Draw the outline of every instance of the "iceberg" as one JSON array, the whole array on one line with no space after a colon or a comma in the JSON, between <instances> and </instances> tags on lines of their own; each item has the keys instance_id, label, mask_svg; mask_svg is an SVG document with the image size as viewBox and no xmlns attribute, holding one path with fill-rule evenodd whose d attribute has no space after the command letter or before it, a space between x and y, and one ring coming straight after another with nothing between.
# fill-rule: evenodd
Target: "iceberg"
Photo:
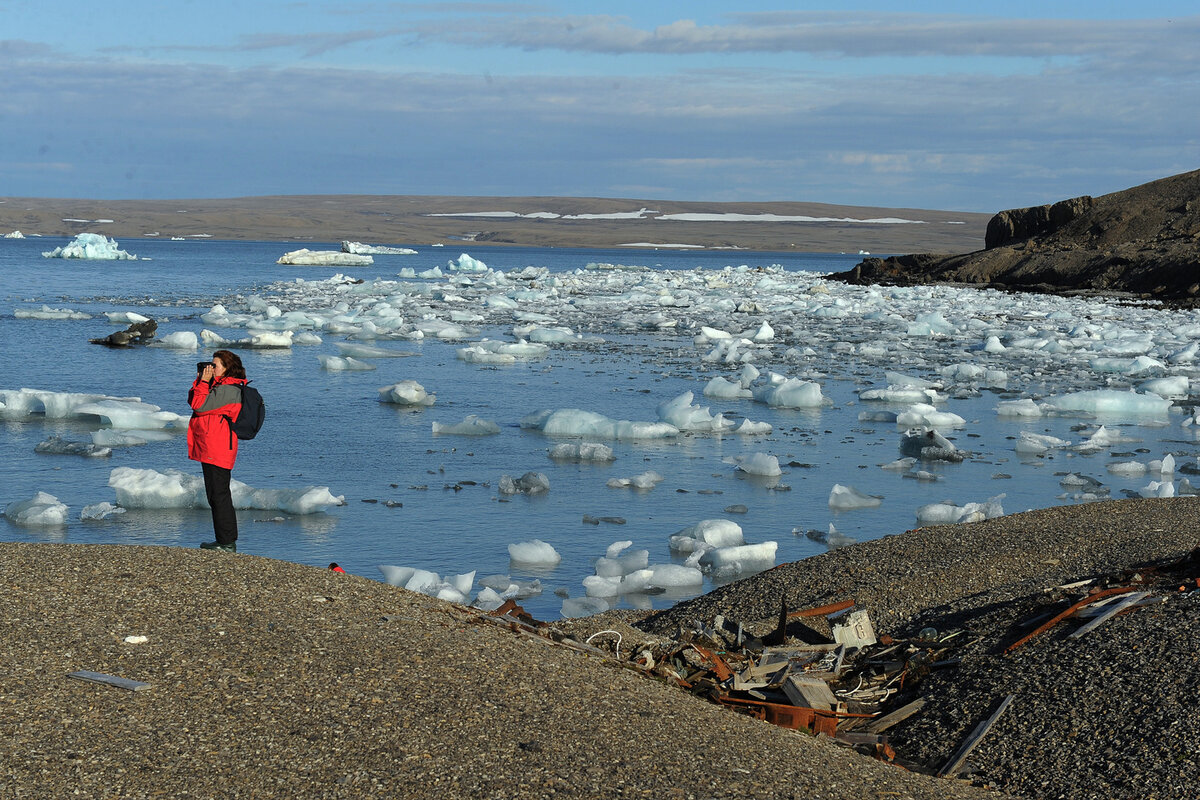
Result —
<instances>
[{"instance_id":1,"label":"iceberg","mask_svg":"<svg viewBox=\"0 0 1200 800\"><path fill-rule=\"evenodd\" d=\"M653 489L660 482L665 479L662 475L653 471L648 471L629 478L611 478L606 483L607 488L633 488L647 491Z\"/></svg>"},{"instance_id":2,"label":"iceberg","mask_svg":"<svg viewBox=\"0 0 1200 800\"><path fill-rule=\"evenodd\" d=\"M80 259L93 260L137 260L136 256L120 249L116 241L95 233L82 233L75 236L72 242L62 247L56 248L52 251L41 253L44 258Z\"/></svg>"},{"instance_id":3,"label":"iceberg","mask_svg":"<svg viewBox=\"0 0 1200 800\"><path fill-rule=\"evenodd\" d=\"M417 251L409 248L372 245L349 241L342 241L341 246L342 252L359 255L416 255Z\"/></svg>"},{"instance_id":4,"label":"iceberg","mask_svg":"<svg viewBox=\"0 0 1200 800\"><path fill-rule=\"evenodd\" d=\"M754 453L750 454L739 455L724 459L725 462L734 464L738 470L747 474L766 477L776 477L782 475L782 471L780 467L776 456L765 453Z\"/></svg>"},{"instance_id":5,"label":"iceberg","mask_svg":"<svg viewBox=\"0 0 1200 800\"><path fill-rule=\"evenodd\" d=\"M991 498L983 503L969 503L961 507L949 501L924 505L918 508L916 512L917 521L924 525L956 524L976 522L1003 516L1004 512L1000 501L1006 496L1002 494Z\"/></svg>"},{"instance_id":6,"label":"iceberg","mask_svg":"<svg viewBox=\"0 0 1200 800\"><path fill-rule=\"evenodd\" d=\"M361 255L337 251L313 251L306 248L302 248L298 250L287 252L277 260L276 264L303 266L371 266L375 260L369 255Z\"/></svg>"},{"instance_id":7,"label":"iceberg","mask_svg":"<svg viewBox=\"0 0 1200 800\"><path fill-rule=\"evenodd\" d=\"M700 549L739 546L744 544L743 531L739 524L729 520L717 518L703 520L670 536L669 545L673 552L688 554Z\"/></svg>"},{"instance_id":8,"label":"iceberg","mask_svg":"<svg viewBox=\"0 0 1200 800\"><path fill-rule=\"evenodd\" d=\"M531 495L541 494L549 491L550 483L545 474L530 471L515 480L507 474L502 475L498 483L498 492L502 495L526 494Z\"/></svg>"},{"instance_id":9,"label":"iceberg","mask_svg":"<svg viewBox=\"0 0 1200 800\"><path fill-rule=\"evenodd\" d=\"M707 432L720 432L734 428L734 423L725 420L722 414L712 415L707 408L692 403L694 395L692 391L687 391L672 400L659 404L657 411L660 420L682 431Z\"/></svg>"},{"instance_id":10,"label":"iceberg","mask_svg":"<svg viewBox=\"0 0 1200 800\"><path fill-rule=\"evenodd\" d=\"M352 357L345 357L325 355L319 355L317 356L322 368L328 371L368 371L377 369L376 365L365 362Z\"/></svg>"}]
</instances>

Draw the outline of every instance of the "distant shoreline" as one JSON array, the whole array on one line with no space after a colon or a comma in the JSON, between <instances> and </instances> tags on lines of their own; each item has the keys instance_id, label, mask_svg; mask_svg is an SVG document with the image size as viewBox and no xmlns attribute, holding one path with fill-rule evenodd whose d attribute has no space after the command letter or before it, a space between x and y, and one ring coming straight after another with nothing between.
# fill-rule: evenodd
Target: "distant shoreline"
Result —
<instances>
[{"instance_id":1,"label":"distant shoreline","mask_svg":"<svg viewBox=\"0 0 1200 800\"><path fill-rule=\"evenodd\" d=\"M299 195L214 199L152 200L113 200L0 197L0 236L19 230L26 236L69 237L85 232L101 233L127 243L144 238L172 239L258 240L303 243L352 241L383 245L510 246L536 247L706 249L791 252L902 253L924 252L957 253L981 250L989 214L963 212L848 206L792 202L711 202L594 198Z\"/></svg>"}]
</instances>

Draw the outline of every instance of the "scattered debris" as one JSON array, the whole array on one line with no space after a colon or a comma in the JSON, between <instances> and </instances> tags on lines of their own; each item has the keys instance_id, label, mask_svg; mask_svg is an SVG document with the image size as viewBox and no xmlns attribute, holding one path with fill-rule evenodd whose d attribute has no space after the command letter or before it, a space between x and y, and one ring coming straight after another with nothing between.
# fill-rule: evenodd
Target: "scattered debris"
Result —
<instances>
[{"instance_id":1,"label":"scattered debris","mask_svg":"<svg viewBox=\"0 0 1200 800\"><path fill-rule=\"evenodd\" d=\"M99 683L134 691L139 691L150 687L149 683L92 671L83 670L69 673L68 677L88 682Z\"/></svg>"}]
</instances>

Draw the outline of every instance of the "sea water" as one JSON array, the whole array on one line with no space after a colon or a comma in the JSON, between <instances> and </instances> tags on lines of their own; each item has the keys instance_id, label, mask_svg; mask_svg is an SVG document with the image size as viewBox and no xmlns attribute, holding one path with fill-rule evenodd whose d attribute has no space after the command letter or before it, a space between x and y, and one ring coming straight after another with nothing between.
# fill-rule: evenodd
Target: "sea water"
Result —
<instances>
[{"instance_id":1,"label":"sea water","mask_svg":"<svg viewBox=\"0 0 1200 800\"><path fill-rule=\"evenodd\" d=\"M630 541L656 564L682 564L687 555L670 550L669 537L706 519L733 520L750 544L777 542L775 564L805 558L838 543L895 534L974 502L1014 511L1096 499L1185 490L1198 448L1188 391L1165 414L1065 412L1046 402L1082 390L1127 391L1154 377L1175 376L1190 390L1200 325L1194 314L1108 302L942 288L881 289L828 283L821 275L853 266L858 255L633 249L599 250L415 246L417 255L377 256L371 268L277 266L290 242L120 241L138 261L75 261L41 257L66 239L0 240L0 387L129 396L183 415L195 365L216 349L110 348L87 343L124 327L108 321L107 312L133 311L158 320L158 334L211 329L230 340L246 336L245 329L213 327L199 318L219 302L233 312L346 308L349 334L318 330L320 345L238 350L269 411L261 436L242 444L234 477L258 489L326 487L345 502L311 515L241 509L239 551L383 579L380 564L541 581L543 592L521 602L538 618L558 618L565 597L582 598L586 579L613 542ZM212 536L208 509L133 509L98 520L80 520L82 507L116 500L109 478L115 467L198 473L181 432L100 458L34 452L53 436L86 443L102 420L0 416L0 508L47 491L69 507L68 524L29 528L0 520L4 540L196 546ZM657 407L687 391L713 414L771 424L771 434L690 433L654 440L606 440L614 461L577 463L551 460L547 451L561 441L520 423L538 410L580 409L618 420L657 422ZM966 457L896 466L913 399L887 393L889 371L937 383L935 409L963 420L938 428ZM514 341L514 310L493 305L497 294L580 335L551 345L544 358L503 365L468 364L456 351L482 339ZM413 308L447 322L456 311L471 331L465 341L364 336L357 322L398 295L422 298ZM701 394L714 376L736 382L748 363L763 374L817 382L825 404L810 408L779 408L749 399L715 400ZM374 371L329 371L320 364L348 341L407 352L409 357L365 359ZM694 587L614 599L613 605L660 608L739 576L726 569ZM379 388L414 379L438 398L432 406L411 409L379 401ZM535 539L551 544L563 560L540 568L510 561L508 545ZM448 266L463 251L495 270L530 276L487 289L487 273L454 273ZM433 424L454 425L472 414L499 425L492 436L434 435ZM738 336L762 331L766 322L773 335L730 352L702 331L708 325ZM549 492L502 495L501 477L545 474ZM46 306L92 314L92 319L33 319L16 316ZM653 471L663 478L651 488L609 488L608 481ZM1000 404L1022 400L1042 410L1037 417L1004 416ZM1171 453L1179 475L1118 466L1156 462ZM1101 424L1121 439L1100 449L1082 446ZM777 477L737 468L772 456L782 469ZM435 269L444 276L400 280L398 273ZM830 502L835 485L837 497L874 496L869 503ZM1067 445L1017 447L1050 435ZM338 272L364 282L329 281Z\"/></svg>"}]
</instances>

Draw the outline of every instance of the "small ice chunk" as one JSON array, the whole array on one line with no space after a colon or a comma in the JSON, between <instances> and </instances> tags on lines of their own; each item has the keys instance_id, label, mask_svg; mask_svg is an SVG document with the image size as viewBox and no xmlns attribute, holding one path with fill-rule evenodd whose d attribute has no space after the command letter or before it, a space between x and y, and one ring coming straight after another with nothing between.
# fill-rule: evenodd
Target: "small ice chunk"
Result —
<instances>
[{"instance_id":1,"label":"small ice chunk","mask_svg":"<svg viewBox=\"0 0 1200 800\"><path fill-rule=\"evenodd\" d=\"M560 443L553 446L548 452L550 458L556 460L590 462L606 462L613 461L615 457L613 449L607 445L596 443L581 442L579 443Z\"/></svg>"},{"instance_id":2,"label":"small ice chunk","mask_svg":"<svg viewBox=\"0 0 1200 800\"><path fill-rule=\"evenodd\" d=\"M633 488L647 491L653 489L660 482L665 479L662 475L653 471L647 471L638 475L628 478L610 478L605 485L609 488Z\"/></svg>"},{"instance_id":3,"label":"small ice chunk","mask_svg":"<svg viewBox=\"0 0 1200 800\"><path fill-rule=\"evenodd\" d=\"M433 405L436 400L436 394L429 394L421 384L414 380L405 380L378 389L380 402L411 406L419 406L423 407Z\"/></svg>"},{"instance_id":4,"label":"small ice chunk","mask_svg":"<svg viewBox=\"0 0 1200 800\"><path fill-rule=\"evenodd\" d=\"M477 436L493 435L501 433L498 423L482 419L476 415L468 415L462 422L453 424L445 424L436 422L432 422L432 433L436 435L454 435Z\"/></svg>"},{"instance_id":5,"label":"small ice chunk","mask_svg":"<svg viewBox=\"0 0 1200 800\"><path fill-rule=\"evenodd\" d=\"M584 597L580 598L569 598L564 600L561 611L562 616L566 618L580 618L602 613L609 610L610 604L602 598L596 597Z\"/></svg>"},{"instance_id":6,"label":"small ice chunk","mask_svg":"<svg viewBox=\"0 0 1200 800\"><path fill-rule=\"evenodd\" d=\"M79 259L92 260L137 260L136 256L120 249L116 241L96 233L82 233L75 236L73 240L68 244L48 252L43 252L42 256L46 258Z\"/></svg>"},{"instance_id":7,"label":"small ice chunk","mask_svg":"<svg viewBox=\"0 0 1200 800\"><path fill-rule=\"evenodd\" d=\"M879 507L884 497L876 495L868 495L853 487L839 484L834 484L828 499L828 506L834 510L848 510Z\"/></svg>"},{"instance_id":8,"label":"small ice chunk","mask_svg":"<svg viewBox=\"0 0 1200 800\"><path fill-rule=\"evenodd\" d=\"M67 523L68 507L54 496L39 490L32 498L22 501L11 502L5 507L4 516L14 524L25 527L51 527L62 526Z\"/></svg>"},{"instance_id":9,"label":"small ice chunk","mask_svg":"<svg viewBox=\"0 0 1200 800\"><path fill-rule=\"evenodd\" d=\"M652 574L646 583L649 587L669 590L674 589L692 588L703 584L703 574L698 568L675 564L657 564L649 568Z\"/></svg>"},{"instance_id":10,"label":"small ice chunk","mask_svg":"<svg viewBox=\"0 0 1200 800\"><path fill-rule=\"evenodd\" d=\"M195 332L189 331L178 331L167 335L152 343L151 346L188 351L196 351L199 347L199 340Z\"/></svg>"},{"instance_id":11,"label":"small ice chunk","mask_svg":"<svg viewBox=\"0 0 1200 800\"><path fill-rule=\"evenodd\" d=\"M782 474L777 457L766 453L753 453L751 454L739 455L728 458L724 462L735 464L737 469L750 475L755 475L767 477L775 477Z\"/></svg>"},{"instance_id":12,"label":"small ice chunk","mask_svg":"<svg viewBox=\"0 0 1200 800\"><path fill-rule=\"evenodd\" d=\"M744 544L743 530L740 525L730 520L717 518L703 520L670 536L669 542L671 551L679 553L692 553L702 545L713 547L726 547Z\"/></svg>"},{"instance_id":13,"label":"small ice chunk","mask_svg":"<svg viewBox=\"0 0 1200 800\"><path fill-rule=\"evenodd\" d=\"M376 365L356 359L352 357L343 357L327 355L317 355L322 368L328 371L367 371L377 369Z\"/></svg>"},{"instance_id":14,"label":"small ice chunk","mask_svg":"<svg viewBox=\"0 0 1200 800\"><path fill-rule=\"evenodd\" d=\"M538 539L528 541L509 544L507 548L512 561L523 564L545 566L554 566L561 562L561 556L552 545Z\"/></svg>"},{"instance_id":15,"label":"small ice chunk","mask_svg":"<svg viewBox=\"0 0 1200 800\"><path fill-rule=\"evenodd\" d=\"M546 474L530 471L515 480L509 475L502 475L498 483L498 490L501 495L527 494L532 495L542 494L549 491L550 483Z\"/></svg>"},{"instance_id":16,"label":"small ice chunk","mask_svg":"<svg viewBox=\"0 0 1200 800\"><path fill-rule=\"evenodd\" d=\"M118 514L126 513L126 509L105 501L85 506L81 511L80 515L80 519L85 521L92 520L101 520L113 515Z\"/></svg>"}]
</instances>

